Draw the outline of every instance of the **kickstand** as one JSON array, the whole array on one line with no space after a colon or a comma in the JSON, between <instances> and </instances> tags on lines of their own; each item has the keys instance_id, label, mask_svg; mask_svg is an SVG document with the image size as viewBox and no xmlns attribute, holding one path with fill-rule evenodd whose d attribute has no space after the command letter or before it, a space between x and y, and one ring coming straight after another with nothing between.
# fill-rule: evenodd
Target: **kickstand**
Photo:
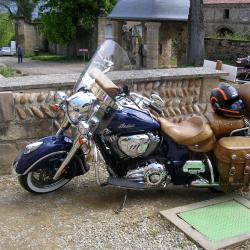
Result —
<instances>
[{"instance_id":1,"label":"kickstand","mask_svg":"<svg viewBox=\"0 0 250 250\"><path fill-rule=\"evenodd\" d=\"M127 198L129 190L127 189L124 196L123 201L119 208L116 210L115 211L116 214L118 214L122 212L125 206L125 205Z\"/></svg>"}]
</instances>

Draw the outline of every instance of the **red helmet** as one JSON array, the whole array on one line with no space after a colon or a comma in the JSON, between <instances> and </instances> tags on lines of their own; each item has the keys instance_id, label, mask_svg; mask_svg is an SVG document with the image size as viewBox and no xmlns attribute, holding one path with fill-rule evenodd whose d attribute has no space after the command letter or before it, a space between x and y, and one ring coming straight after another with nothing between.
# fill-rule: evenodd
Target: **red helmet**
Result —
<instances>
[{"instance_id":1,"label":"red helmet","mask_svg":"<svg viewBox=\"0 0 250 250\"><path fill-rule=\"evenodd\" d=\"M218 87L213 89L211 93L210 100L212 106L215 112L224 116L238 118L242 116L244 109L244 105L242 101L239 97L238 92L234 87L224 83L220 83Z\"/></svg>"}]
</instances>

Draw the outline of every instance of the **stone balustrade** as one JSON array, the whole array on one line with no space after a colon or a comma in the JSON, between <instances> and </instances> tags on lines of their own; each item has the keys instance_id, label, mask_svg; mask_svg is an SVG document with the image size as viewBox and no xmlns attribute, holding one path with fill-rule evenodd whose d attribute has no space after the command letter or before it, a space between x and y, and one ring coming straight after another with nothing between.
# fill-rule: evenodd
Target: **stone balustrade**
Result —
<instances>
[{"instance_id":1,"label":"stone balustrade","mask_svg":"<svg viewBox=\"0 0 250 250\"><path fill-rule=\"evenodd\" d=\"M54 95L58 91L65 91L69 96L79 75L75 74L57 75L35 76L18 77L0 80L0 174L7 174L11 172L11 164L18 153L26 144L41 137L54 134L58 128L60 123L64 116L63 112L54 112L50 105L55 103ZM174 122L179 122L187 118L196 114L202 114L209 108L208 101L208 97L212 88L218 84L220 76L228 74L225 72L201 68L181 68L177 69L163 69L132 71L112 72L107 75L118 85L128 84L130 89L146 96L150 96L152 92L157 92L166 102L164 113L165 117Z\"/></svg>"}]
</instances>

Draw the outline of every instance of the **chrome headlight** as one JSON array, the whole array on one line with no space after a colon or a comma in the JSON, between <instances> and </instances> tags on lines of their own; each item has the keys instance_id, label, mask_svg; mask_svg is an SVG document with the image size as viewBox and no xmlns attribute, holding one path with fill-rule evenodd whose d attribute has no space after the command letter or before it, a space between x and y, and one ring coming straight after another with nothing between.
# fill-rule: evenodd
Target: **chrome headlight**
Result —
<instances>
[{"instance_id":1,"label":"chrome headlight","mask_svg":"<svg viewBox=\"0 0 250 250\"><path fill-rule=\"evenodd\" d=\"M96 100L95 96L91 93L77 92L77 93L73 95L69 98L67 100L67 111L68 117L71 123L75 124L79 122L80 120L87 121L90 117L94 108L96 101Z\"/></svg>"}]
</instances>

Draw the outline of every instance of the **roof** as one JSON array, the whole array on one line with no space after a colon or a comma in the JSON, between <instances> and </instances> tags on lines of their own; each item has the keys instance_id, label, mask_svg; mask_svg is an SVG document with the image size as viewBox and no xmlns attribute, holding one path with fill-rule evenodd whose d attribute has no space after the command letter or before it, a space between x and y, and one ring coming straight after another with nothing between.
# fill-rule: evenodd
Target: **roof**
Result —
<instances>
[{"instance_id":1,"label":"roof","mask_svg":"<svg viewBox=\"0 0 250 250\"><path fill-rule=\"evenodd\" d=\"M131 0L119 0L113 9L109 16L111 19L118 20L132 20L136 21L145 20L160 21L164 20L183 21L187 21L188 19L190 3L190 0Z\"/></svg>"},{"instance_id":2,"label":"roof","mask_svg":"<svg viewBox=\"0 0 250 250\"><path fill-rule=\"evenodd\" d=\"M204 0L203 3L206 4L244 4L244 3L246 4L250 4L250 0Z\"/></svg>"}]
</instances>

